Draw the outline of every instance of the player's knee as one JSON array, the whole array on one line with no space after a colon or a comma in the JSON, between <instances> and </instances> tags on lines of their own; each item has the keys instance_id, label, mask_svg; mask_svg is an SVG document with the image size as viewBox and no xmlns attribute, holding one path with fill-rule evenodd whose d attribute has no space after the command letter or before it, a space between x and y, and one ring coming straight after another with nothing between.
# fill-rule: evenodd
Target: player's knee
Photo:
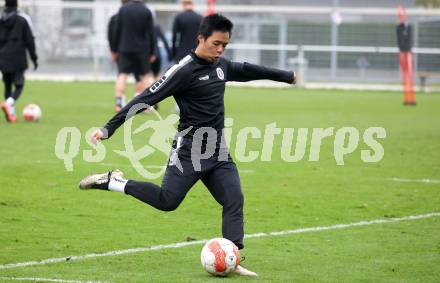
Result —
<instances>
[{"instance_id":1,"label":"player's knee","mask_svg":"<svg viewBox=\"0 0 440 283\"><path fill-rule=\"evenodd\" d=\"M165 202L162 208L162 210L166 212L170 212L176 210L180 204L180 202L167 202L166 204Z\"/></svg>"},{"instance_id":2,"label":"player's knee","mask_svg":"<svg viewBox=\"0 0 440 283\"><path fill-rule=\"evenodd\" d=\"M162 203L162 210L168 212L176 210L179 206L183 199L178 198L170 196L169 196L165 198Z\"/></svg>"}]
</instances>

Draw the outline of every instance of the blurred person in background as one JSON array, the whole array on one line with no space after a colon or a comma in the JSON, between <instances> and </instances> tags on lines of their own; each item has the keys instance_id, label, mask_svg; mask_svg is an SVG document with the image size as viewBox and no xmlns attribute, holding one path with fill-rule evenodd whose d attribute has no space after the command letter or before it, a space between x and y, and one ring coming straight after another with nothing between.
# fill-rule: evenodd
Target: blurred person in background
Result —
<instances>
[{"instance_id":1,"label":"blurred person in background","mask_svg":"<svg viewBox=\"0 0 440 283\"><path fill-rule=\"evenodd\" d=\"M413 58L411 48L412 50L412 29L407 20L406 12L403 6L399 5L398 10L399 23L396 28L397 36L397 40L399 51L399 60L402 79L403 88L404 96L404 105L416 105L415 99L414 86L414 77Z\"/></svg>"},{"instance_id":2,"label":"blurred person in background","mask_svg":"<svg viewBox=\"0 0 440 283\"><path fill-rule=\"evenodd\" d=\"M174 19L173 25L172 36L172 54L173 58L177 63L191 51L191 50L196 48L197 44L197 37L199 28L202 18L202 16L194 11L194 5L192 0L181 0L183 11L176 15Z\"/></svg>"},{"instance_id":3,"label":"blurred person in background","mask_svg":"<svg viewBox=\"0 0 440 283\"><path fill-rule=\"evenodd\" d=\"M17 0L5 0L5 9L2 11L0 19L0 68L3 77L5 101L1 105L7 121L13 123L17 122L17 118L14 105L20 96L23 90L25 82L24 72L28 67L26 51L28 51L34 66L34 71L38 67L34 36L32 30L32 24L29 16L17 10L18 5Z\"/></svg>"},{"instance_id":4,"label":"blurred person in background","mask_svg":"<svg viewBox=\"0 0 440 283\"><path fill-rule=\"evenodd\" d=\"M196 48L197 44L197 39L199 27L203 17L201 15L194 11L194 4L192 0L181 0L181 3L183 11L177 14L174 19L172 31L172 56L173 60L177 63L184 57L189 54L191 50ZM181 112L177 104L175 104L174 111L178 113Z\"/></svg>"},{"instance_id":5,"label":"blurred person in background","mask_svg":"<svg viewBox=\"0 0 440 283\"><path fill-rule=\"evenodd\" d=\"M135 95L139 94L152 84L154 80L151 70L151 65L156 59L154 53L156 44L154 33L154 23L152 14L142 1L134 0L122 0L122 6L119 11L115 20L114 36L109 44L113 45L112 56L113 60L117 62L118 68L118 75L115 88L116 94L116 104L115 109L117 113L126 104L125 99L125 88L128 75L133 73L136 80L135 91Z\"/></svg>"},{"instance_id":6,"label":"blurred person in background","mask_svg":"<svg viewBox=\"0 0 440 283\"><path fill-rule=\"evenodd\" d=\"M162 72L163 63L170 61L172 56L170 46L167 39L162 30L156 19L156 14L154 8L150 6L148 6L152 13L155 24L154 27L155 36L155 40L156 44L154 52L156 59L152 64L152 72L154 77L154 81L160 80L161 70ZM159 108L159 104L155 104L153 108L157 110ZM162 54L161 50L163 50L166 55L166 59Z\"/></svg>"},{"instance_id":7,"label":"blurred person in background","mask_svg":"<svg viewBox=\"0 0 440 283\"><path fill-rule=\"evenodd\" d=\"M112 16L111 17L108 23L107 30L107 37L111 54L111 58L113 63L116 63L117 61L117 47L115 43L116 26L117 22L117 18L118 14L117 13Z\"/></svg>"}]
</instances>

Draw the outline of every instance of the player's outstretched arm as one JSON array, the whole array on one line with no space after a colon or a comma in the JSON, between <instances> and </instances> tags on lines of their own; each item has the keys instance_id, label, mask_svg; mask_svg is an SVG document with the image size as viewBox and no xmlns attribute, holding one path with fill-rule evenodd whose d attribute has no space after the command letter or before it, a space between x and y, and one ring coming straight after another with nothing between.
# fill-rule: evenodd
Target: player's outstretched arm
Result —
<instances>
[{"instance_id":1,"label":"player's outstretched arm","mask_svg":"<svg viewBox=\"0 0 440 283\"><path fill-rule=\"evenodd\" d=\"M252 64L246 62L242 63L234 62L228 62L228 73L227 81L237 81L244 82L254 80L264 80L262 79L277 81L292 84L296 84L296 73L293 71L288 71Z\"/></svg>"},{"instance_id":2,"label":"player's outstretched arm","mask_svg":"<svg viewBox=\"0 0 440 283\"><path fill-rule=\"evenodd\" d=\"M188 75L192 74L188 68L185 69L186 64L190 62L189 57L187 60L183 60L169 69L163 76L150 87L145 90L139 95L134 98L115 115L108 122L102 129L104 135L102 136L98 133L96 134L96 138L105 139L110 138L119 127L127 120L136 114L142 112L149 107L155 105L171 95L184 91L189 84Z\"/></svg>"}]
</instances>

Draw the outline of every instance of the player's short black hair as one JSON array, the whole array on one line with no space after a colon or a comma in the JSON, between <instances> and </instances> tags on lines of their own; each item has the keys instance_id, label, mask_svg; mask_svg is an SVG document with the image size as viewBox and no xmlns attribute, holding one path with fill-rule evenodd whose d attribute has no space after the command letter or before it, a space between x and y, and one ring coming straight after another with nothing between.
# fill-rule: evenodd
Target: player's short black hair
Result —
<instances>
[{"instance_id":1,"label":"player's short black hair","mask_svg":"<svg viewBox=\"0 0 440 283\"><path fill-rule=\"evenodd\" d=\"M198 34L204 36L202 37L207 38L211 36L214 31L227 32L231 35L233 24L229 19L222 15L218 14L214 14L204 17L200 25Z\"/></svg>"},{"instance_id":2,"label":"player's short black hair","mask_svg":"<svg viewBox=\"0 0 440 283\"><path fill-rule=\"evenodd\" d=\"M17 0L5 0L5 6L8 7L17 7L18 5Z\"/></svg>"}]
</instances>

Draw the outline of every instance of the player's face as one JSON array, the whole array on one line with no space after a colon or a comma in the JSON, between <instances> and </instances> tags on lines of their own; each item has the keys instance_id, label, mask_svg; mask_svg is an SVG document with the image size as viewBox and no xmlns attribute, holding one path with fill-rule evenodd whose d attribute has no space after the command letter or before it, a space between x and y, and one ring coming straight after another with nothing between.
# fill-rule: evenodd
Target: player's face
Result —
<instances>
[{"instance_id":1,"label":"player's face","mask_svg":"<svg viewBox=\"0 0 440 283\"><path fill-rule=\"evenodd\" d=\"M199 43L196 52L197 55L210 62L214 62L216 60L221 56L229 42L230 38L229 32L214 31L210 37L206 38L199 35Z\"/></svg>"}]
</instances>

